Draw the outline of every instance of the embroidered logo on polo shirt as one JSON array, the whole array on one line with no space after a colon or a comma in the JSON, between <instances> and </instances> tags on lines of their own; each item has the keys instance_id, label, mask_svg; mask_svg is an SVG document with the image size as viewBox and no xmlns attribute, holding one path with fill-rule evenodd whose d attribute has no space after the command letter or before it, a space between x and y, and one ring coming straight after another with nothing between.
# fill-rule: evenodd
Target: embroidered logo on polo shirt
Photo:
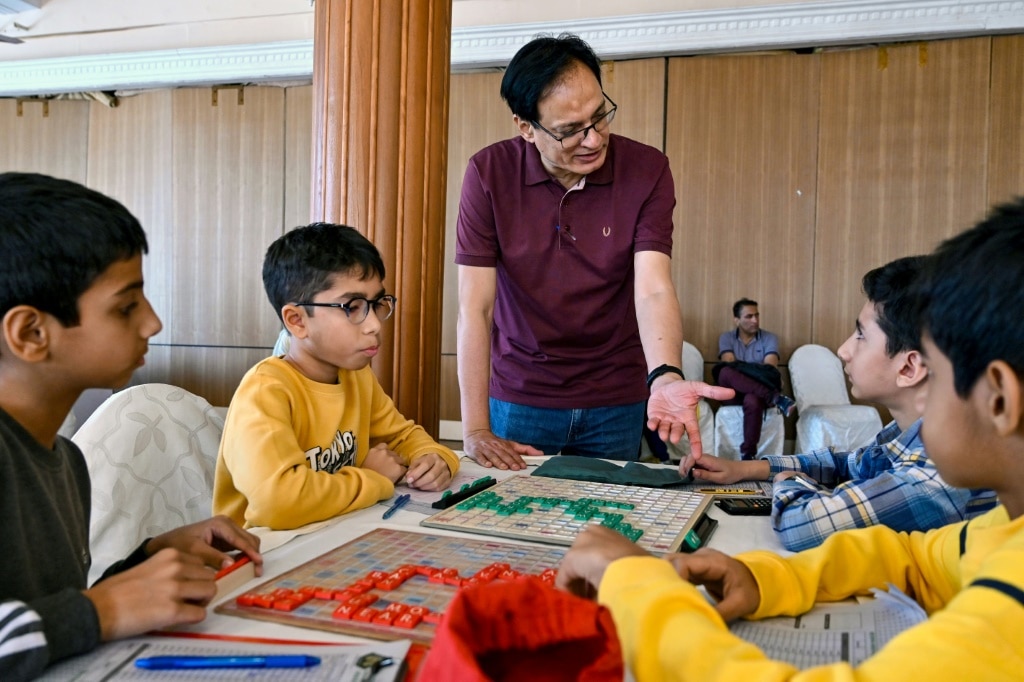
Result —
<instances>
[{"instance_id":1,"label":"embroidered logo on polo shirt","mask_svg":"<svg viewBox=\"0 0 1024 682\"><path fill-rule=\"evenodd\" d=\"M610 226L607 226L603 227L602 232L605 237L609 237L611 233L611 228Z\"/></svg>"}]
</instances>

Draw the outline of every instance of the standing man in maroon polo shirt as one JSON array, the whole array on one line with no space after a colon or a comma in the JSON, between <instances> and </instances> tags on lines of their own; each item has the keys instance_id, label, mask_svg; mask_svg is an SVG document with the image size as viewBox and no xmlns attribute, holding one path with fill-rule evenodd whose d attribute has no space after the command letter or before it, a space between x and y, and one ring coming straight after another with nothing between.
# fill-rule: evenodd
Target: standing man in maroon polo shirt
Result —
<instances>
[{"instance_id":1,"label":"standing man in maroon polo shirt","mask_svg":"<svg viewBox=\"0 0 1024 682\"><path fill-rule=\"evenodd\" d=\"M534 38L513 57L502 80L501 95L510 107L520 136L488 146L470 159L462 190L457 227L456 262L459 266L458 362L465 452L482 464L507 469L524 469L522 455L567 454L630 460L637 457L646 406L647 425L673 444L687 431L697 457L701 451L695 406L701 396L719 400L731 397L733 391L683 379L680 368L682 335L680 311L670 272L674 186L667 158L659 150L609 132L618 106L603 92L599 61L589 46L575 35Z\"/></svg>"}]
</instances>

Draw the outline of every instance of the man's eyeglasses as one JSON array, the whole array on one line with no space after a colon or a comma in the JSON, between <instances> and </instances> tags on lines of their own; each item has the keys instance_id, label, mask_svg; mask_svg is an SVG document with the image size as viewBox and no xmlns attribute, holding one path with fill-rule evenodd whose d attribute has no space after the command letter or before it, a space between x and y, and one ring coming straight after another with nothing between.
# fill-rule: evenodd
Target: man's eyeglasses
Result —
<instances>
[{"instance_id":1,"label":"man's eyeglasses","mask_svg":"<svg viewBox=\"0 0 1024 682\"><path fill-rule=\"evenodd\" d=\"M371 307L379 321L385 321L393 315L398 299L392 295L383 295L374 299L368 299L364 297L355 297L345 303L319 302L299 302L292 304L297 306L334 308L343 310L351 323L359 325L366 320Z\"/></svg>"},{"instance_id":2,"label":"man's eyeglasses","mask_svg":"<svg viewBox=\"0 0 1024 682\"><path fill-rule=\"evenodd\" d=\"M533 126L540 129L561 145L563 149L573 149L581 144L592 129L599 133L605 131L614 119L617 110L617 106L612 99L602 92L605 99L611 104L611 108L593 119L590 125L561 135L557 135L536 121L530 122Z\"/></svg>"}]
</instances>

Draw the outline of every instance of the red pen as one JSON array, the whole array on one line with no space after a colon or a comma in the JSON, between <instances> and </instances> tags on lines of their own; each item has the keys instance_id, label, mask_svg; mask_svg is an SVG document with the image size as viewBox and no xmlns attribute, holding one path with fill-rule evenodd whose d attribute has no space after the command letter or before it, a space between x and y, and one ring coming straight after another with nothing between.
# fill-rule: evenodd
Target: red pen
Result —
<instances>
[{"instance_id":1,"label":"red pen","mask_svg":"<svg viewBox=\"0 0 1024 682\"><path fill-rule=\"evenodd\" d=\"M219 580L245 565L251 562L251 560L248 555L243 555L237 559L230 565L218 571L215 576L215 580Z\"/></svg>"}]
</instances>

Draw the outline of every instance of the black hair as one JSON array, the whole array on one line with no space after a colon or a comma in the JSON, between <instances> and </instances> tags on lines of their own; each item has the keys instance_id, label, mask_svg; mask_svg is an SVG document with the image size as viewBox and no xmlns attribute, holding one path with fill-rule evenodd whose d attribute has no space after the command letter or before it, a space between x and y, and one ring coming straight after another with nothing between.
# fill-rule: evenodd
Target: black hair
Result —
<instances>
[{"instance_id":1,"label":"black hair","mask_svg":"<svg viewBox=\"0 0 1024 682\"><path fill-rule=\"evenodd\" d=\"M955 389L960 398L966 398L989 364L997 360L1005 361L1019 376L1024 376L1024 319L1021 315L1024 299L1024 197L1018 197L1014 202L996 206L986 219L974 227L943 242L929 259L921 284L920 319L922 330L930 335L936 346L952 363Z\"/></svg>"},{"instance_id":2,"label":"black hair","mask_svg":"<svg viewBox=\"0 0 1024 682\"><path fill-rule=\"evenodd\" d=\"M75 182L34 173L7 172L0 175L0 317L18 305L29 305L53 316L65 326L76 326L79 322L78 299L110 265L148 251L145 233L136 218L120 202Z\"/></svg>"},{"instance_id":3,"label":"black hair","mask_svg":"<svg viewBox=\"0 0 1024 682\"><path fill-rule=\"evenodd\" d=\"M525 121L538 122L538 102L578 63L592 71L600 86L601 82L600 61L590 46L575 34L563 33L556 37L549 35L539 35L518 50L507 66L501 82L500 93L514 115Z\"/></svg>"},{"instance_id":4,"label":"black hair","mask_svg":"<svg viewBox=\"0 0 1024 682\"><path fill-rule=\"evenodd\" d=\"M355 228L349 226L320 222L292 229L273 242L267 250L263 265L262 274L265 290L280 319L282 309L286 304L310 301L316 294L331 287L336 276L352 275L363 281L374 276L385 277L385 266L377 248ZM316 314L310 308L310 315Z\"/></svg>"},{"instance_id":5,"label":"black hair","mask_svg":"<svg viewBox=\"0 0 1024 682\"><path fill-rule=\"evenodd\" d=\"M879 327L886 336L886 352L890 358L903 351L920 350L920 328L918 322L915 285L925 266L928 256L919 255L900 258L866 273L862 279L863 292L874 307Z\"/></svg>"},{"instance_id":6,"label":"black hair","mask_svg":"<svg viewBox=\"0 0 1024 682\"><path fill-rule=\"evenodd\" d=\"M755 301L748 298L741 298L733 304L733 312L734 318L739 318L743 308L749 306L757 307L758 303Z\"/></svg>"}]
</instances>

